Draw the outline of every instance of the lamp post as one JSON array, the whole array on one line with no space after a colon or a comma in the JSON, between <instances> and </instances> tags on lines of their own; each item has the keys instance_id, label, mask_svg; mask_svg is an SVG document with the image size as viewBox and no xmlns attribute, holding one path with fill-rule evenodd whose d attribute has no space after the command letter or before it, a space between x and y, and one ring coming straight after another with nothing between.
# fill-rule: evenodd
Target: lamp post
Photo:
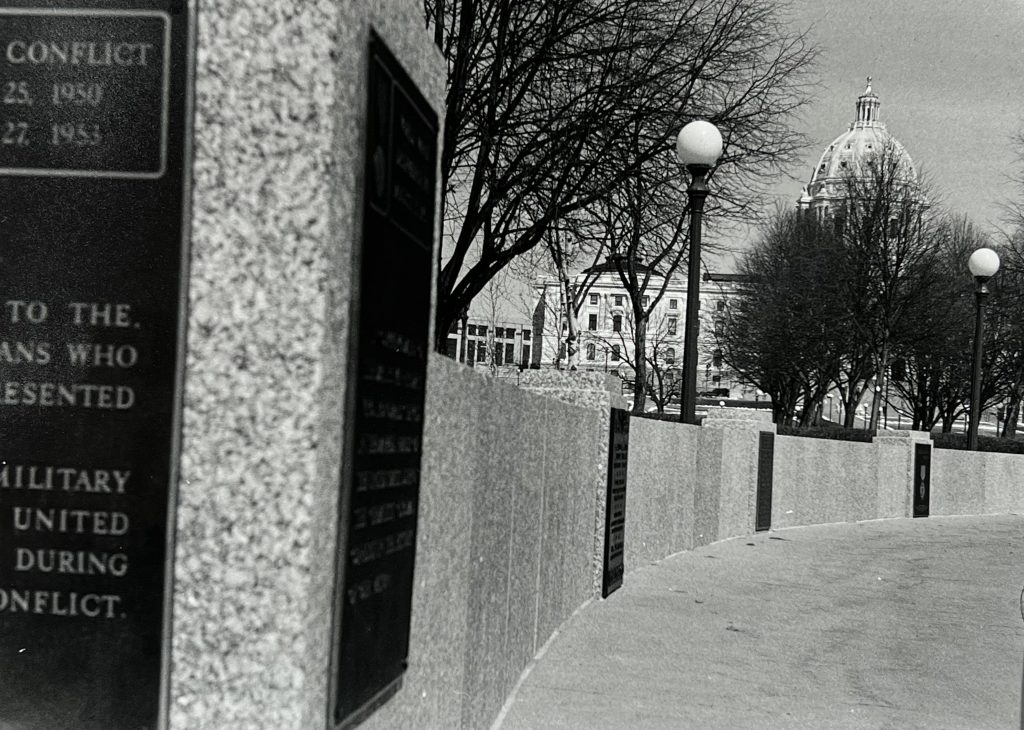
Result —
<instances>
[{"instance_id":1,"label":"lamp post","mask_svg":"<svg viewBox=\"0 0 1024 730\"><path fill-rule=\"evenodd\" d=\"M687 191L690 216L689 227L689 253L682 384L680 422L695 424L696 395L697 343L699 332L699 301L702 213L708 192L706 178L712 167L717 163L723 148L722 136L714 124L700 120L687 123L679 133L676 142L677 157L691 175Z\"/></svg>"},{"instance_id":2,"label":"lamp post","mask_svg":"<svg viewBox=\"0 0 1024 730\"><path fill-rule=\"evenodd\" d=\"M977 450L978 432L981 410L981 372L983 345L984 317L984 305L989 293L986 283L999 269L1000 261L996 252L988 248L980 248L973 252L968 261L968 267L975 280L976 310L969 427L968 432L968 450Z\"/></svg>"}]
</instances>

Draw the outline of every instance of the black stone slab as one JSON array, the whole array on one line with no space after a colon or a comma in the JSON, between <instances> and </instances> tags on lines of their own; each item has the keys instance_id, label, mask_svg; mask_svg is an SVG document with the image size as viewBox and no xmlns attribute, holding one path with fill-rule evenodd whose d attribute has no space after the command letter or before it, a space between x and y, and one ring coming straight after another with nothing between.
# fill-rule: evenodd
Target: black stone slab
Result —
<instances>
[{"instance_id":1,"label":"black stone slab","mask_svg":"<svg viewBox=\"0 0 1024 730\"><path fill-rule=\"evenodd\" d=\"M438 117L378 36L370 42L363 231L357 253L357 294L351 334L356 344L349 384L350 399L341 490L342 534L348 537L340 552L335 631L334 722L347 727L357 723L395 687L406 667L412 600L430 315Z\"/></svg>"},{"instance_id":2,"label":"black stone slab","mask_svg":"<svg viewBox=\"0 0 1024 730\"><path fill-rule=\"evenodd\" d=\"M765 531L770 529L771 525L772 494L773 484L774 438L775 434L771 432L760 432L759 437L758 462L756 493L756 504L755 531Z\"/></svg>"},{"instance_id":3,"label":"black stone slab","mask_svg":"<svg viewBox=\"0 0 1024 730\"><path fill-rule=\"evenodd\" d=\"M913 518L927 517L930 515L930 478L931 444L923 443L916 443L914 453L913 502Z\"/></svg>"},{"instance_id":4,"label":"black stone slab","mask_svg":"<svg viewBox=\"0 0 1024 730\"><path fill-rule=\"evenodd\" d=\"M602 588L602 597L605 598L622 586L624 571L624 541L630 416L628 412L622 409L612 408L610 420L605 521L604 560Z\"/></svg>"},{"instance_id":5,"label":"black stone slab","mask_svg":"<svg viewBox=\"0 0 1024 730\"><path fill-rule=\"evenodd\" d=\"M184 2L37 2L0 2L0 516L0 728L143 729L165 725L169 580L182 379L187 200L193 10Z\"/></svg>"}]
</instances>

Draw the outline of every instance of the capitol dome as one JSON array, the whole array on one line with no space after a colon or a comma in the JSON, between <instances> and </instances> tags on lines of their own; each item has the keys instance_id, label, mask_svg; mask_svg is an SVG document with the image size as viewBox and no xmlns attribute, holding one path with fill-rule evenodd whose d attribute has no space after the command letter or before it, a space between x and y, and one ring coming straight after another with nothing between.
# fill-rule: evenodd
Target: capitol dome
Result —
<instances>
[{"instance_id":1,"label":"capitol dome","mask_svg":"<svg viewBox=\"0 0 1024 730\"><path fill-rule=\"evenodd\" d=\"M917 175L911 158L902 145L887 130L885 124L878 119L879 99L872 89L869 76L867 86L856 102L856 119L850 123L849 129L834 140L822 153L798 202L798 208L818 210L819 215L827 214L830 202L843 199L846 194L846 182L851 177L868 178L871 174L869 168L876 163L880 155L888 155L896 165L899 177L909 184L917 183Z\"/></svg>"}]
</instances>

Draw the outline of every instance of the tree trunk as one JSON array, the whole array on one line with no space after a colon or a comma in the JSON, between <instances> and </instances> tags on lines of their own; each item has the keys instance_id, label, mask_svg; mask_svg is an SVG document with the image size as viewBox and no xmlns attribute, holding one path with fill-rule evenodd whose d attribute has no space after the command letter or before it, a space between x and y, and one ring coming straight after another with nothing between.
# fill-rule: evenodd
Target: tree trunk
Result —
<instances>
[{"instance_id":1,"label":"tree trunk","mask_svg":"<svg viewBox=\"0 0 1024 730\"><path fill-rule=\"evenodd\" d=\"M853 384L851 383L848 391L843 399L843 426L846 428L853 428L855 424L856 410L859 399L859 394Z\"/></svg>"},{"instance_id":2,"label":"tree trunk","mask_svg":"<svg viewBox=\"0 0 1024 730\"><path fill-rule=\"evenodd\" d=\"M1002 433L1002 437L1011 439L1015 438L1020 411L1021 397L1017 392L1012 394L1005 412Z\"/></svg>"},{"instance_id":3,"label":"tree trunk","mask_svg":"<svg viewBox=\"0 0 1024 730\"><path fill-rule=\"evenodd\" d=\"M636 319L634 326L634 381L633 385L634 396L632 414L643 414L646 404L647 381L646 344L646 333L647 323L646 316Z\"/></svg>"},{"instance_id":4,"label":"tree trunk","mask_svg":"<svg viewBox=\"0 0 1024 730\"><path fill-rule=\"evenodd\" d=\"M878 431L881 407L883 397L886 387L886 374L888 369L889 351L888 345L884 345L882 351L881 356L879 360L872 397L870 417L868 428L869 431Z\"/></svg>"},{"instance_id":5,"label":"tree trunk","mask_svg":"<svg viewBox=\"0 0 1024 730\"><path fill-rule=\"evenodd\" d=\"M564 277L562 283L565 306L565 315L567 319L566 354L568 370L573 371L578 370L578 324L576 315L575 294L573 285L569 277Z\"/></svg>"},{"instance_id":6,"label":"tree trunk","mask_svg":"<svg viewBox=\"0 0 1024 730\"><path fill-rule=\"evenodd\" d=\"M951 411L947 409L943 409L941 413L941 433L951 433L955 419L955 410Z\"/></svg>"}]
</instances>

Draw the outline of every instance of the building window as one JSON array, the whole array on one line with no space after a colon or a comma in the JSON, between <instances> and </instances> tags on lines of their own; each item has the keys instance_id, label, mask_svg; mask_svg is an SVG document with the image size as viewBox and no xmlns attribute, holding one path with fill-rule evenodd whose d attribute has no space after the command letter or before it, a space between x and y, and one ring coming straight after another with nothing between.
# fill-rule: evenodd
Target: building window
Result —
<instances>
[{"instance_id":1,"label":"building window","mask_svg":"<svg viewBox=\"0 0 1024 730\"><path fill-rule=\"evenodd\" d=\"M678 308L678 300L674 299L670 299L669 302L669 308L673 310L679 309Z\"/></svg>"},{"instance_id":2,"label":"building window","mask_svg":"<svg viewBox=\"0 0 1024 730\"><path fill-rule=\"evenodd\" d=\"M514 351L514 344L510 343L505 343L505 363L512 366L515 362Z\"/></svg>"},{"instance_id":3,"label":"building window","mask_svg":"<svg viewBox=\"0 0 1024 730\"><path fill-rule=\"evenodd\" d=\"M676 354L674 348L668 347L665 352L665 355L664 359L667 365L673 365L675 361Z\"/></svg>"},{"instance_id":4,"label":"building window","mask_svg":"<svg viewBox=\"0 0 1024 730\"><path fill-rule=\"evenodd\" d=\"M479 325L477 329L477 334L481 336L486 336L488 331L488 327L483 325Z\"/></svg>"},{"instance_id":5,"label":"building window","mask_svg":"<svg viewBox=\"0 0 1024 730\"><path fill-rule=\"evenodd\" d=\"M447 350L446 351L447 356L452 359L457 359L458 349L458 339L449 337L446 341Z\"/></svg>"},{"instance_id":6,"label":"building window","mask_svg":"<svg viewBox=\"0 0 1024 730\"><path fill-rule=\"evenodd\" d=\"M712 382L716 384L720 384L721 382L721 376L719 375L714 375L712 378Z\"/></svg>"},{"instance_id":7,"label":"building window","mask_svg":"<svg viewBox=\"0 0 1024 730\"><path fill-rule=\"evenodd\" d=\"M522 336L524 341L529 341L531 338L531 331L529 330L523 330L523 332Z\"/></svg>"},{"instance_id":8,"label":"building window","mask_svg":"<svg viewBox=\"0 0 1024 730\"><path fill-rule=\"evenodd\" d=\"M623 302L623 296L621 295L614 295L614 302L615 306L622 306Z\"/></svg>"},{"instance_id":9,"label":"building window","mask_svg":"<svg viewBox=\"0 0 1024 730\"><path fill-rule=\"evenodd\" d=\"M586 359L592 361L596 359L596 345L593 343L588 343L586 347Z\"/></svg>"},{"instance_id":10,"label":"building window","mask_svg":"<svg viewBox=\"0 0 1024 730\"><path fill-rule=\"evenodd\" d=\"M726 308L726 304L725 300L718 300L716 304L717 310L718 311L722 311Z\"/></svg>"},{"instance_id":11,"label":"building window","mask_svg":"<svg viewBox=\"0 0 1024 730\"><path fill-rule=\"evenodd\" d=\"M667 335L677 335L677 317L669 317L667 321Z\"/></svg>"},{"instance_id":12,"label":"building window","mask_svg":"<svg viewBox=\"0 0 1024 730\"><path fill-rule=\"evenodd\" d=\"M717 336L722 336L724 333L724 321L721 319L716 319L714 323L714 334Z\"/></svg>"},{"instance_id":13,"label":"building window","mask_svg":"<svg viewBox=\"0 0 1024 730\"><path fill-rule=\"evenodd\" d=\"M473 342L468 342L466 350L466 364L472 367L475 363L475 358L476 348Z\"/></svg>"},{"instance_id":14,"label":"building window","mask_svg":"<svg viewBox=\"0 0 1024 730\"><path fill-rule=\"evenodd\" d=\"M498 338L504 338L504 328L499 327L495 327L495 337Z\"/></svg>"},{"instance_id":15,"label":"building window","mask_svg":"<svg viewBox=\"0 0 1024 730\"><path fill-rule=\"evenodd\" d=\"M471 335L476 335L477 331L477 329L476 325L468 325L468 334Z\"/></svg>"},{"instance_id":16,"label":"building window","mask_svg":"<svg viewBox=\"0 0 1024 730\"><path fill-rule=\"evenodd\" d=\"M614 315L613 320L613 332L622 332L622 315Z\"/></svg>"},{"instance_id":17,"label":"building window","mask_svg":"<svg viewBox=\"0 0 1024 730\"><path fill-rule=\"evenodd\" d=\"M712 354L712 363L714 367L720 369L722 366L723 352L721 348L716 348Z\"/></svg>"},{"instance_id":18,"label":"building window","mask_svg":"<svg viewBox=\"0 0 1024 730\"><path fill-rule=\"evenodd\" d=\"M588 329L592 331L597 329L597 314L589 314L588 321Z\"/></svg>"},{"instance_id":19,"label":"building window","mask_svg":"<svg viewBox=\"0 0 1024 730\"><path fill-rule=\"evenodd\" d=\"M611 361L620 361L620 345L613 345L611 348Z\"/></svg>"},{"instance_id":20,"label":"building window","mask_svg":"<svg viewBox=\"0 0 1024 730\"><path fill-rule=\"evenodd\" d=\"M530 345L524 345L522 349L522 367L527 369L530 365Z\"/></svg>"},{"instance_id":21,"label":"building window","mask_svg":"<svg viewBox=\"0 0 1024 730\"><path fill-rule=\"evenodd\" d=\"M598 299L598 295L593 293L589 295L590 299L590 304L593 305L597 305L599 300Z\"/></svg>"},{"instance_id":22,"label":"building window","mask_svg":"<svg viewBox=\"0 0 1024 730\"><path fill-rule=\"evenodd\" d=\"M642 306L643 308L647 308L649 304L649 296L645 295L642 298Z\"/></svg>"},{"instance_id":23,"label":"building window","mask_svg":"<svg viewBox=\"0 0 1024 730\"><path fill-rule=\"evenodd\" d=\"M503 349L500 344L496 344L494 351L494 363L496 366L500 366L504 364L503 355Z\"/></svg>"},{"instance_id":24,"label":"building window","mask_svg":"<svg viewBox=\"0 0 1024 730\"><path fill-rule=\"evenodd\" d=\"M486 363L487 359L486 346L485 342L479 341L477 343L477 355L476 360L480 363Z\"/></svg>"}]
</instances>

